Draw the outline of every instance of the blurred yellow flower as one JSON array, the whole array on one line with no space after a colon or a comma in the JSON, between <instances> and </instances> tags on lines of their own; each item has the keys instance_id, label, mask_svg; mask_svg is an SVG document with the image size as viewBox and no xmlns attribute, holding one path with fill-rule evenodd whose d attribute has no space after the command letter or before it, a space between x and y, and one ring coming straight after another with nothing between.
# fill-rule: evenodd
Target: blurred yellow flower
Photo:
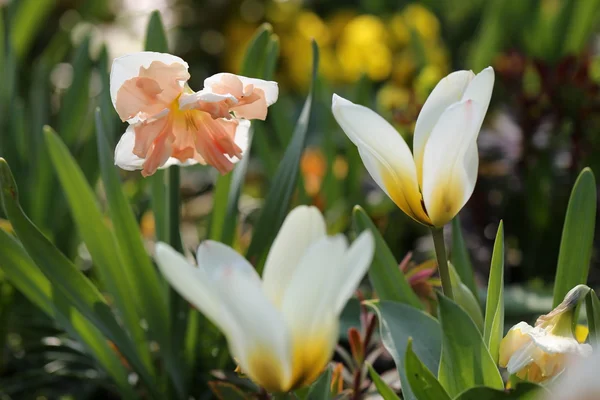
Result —
<instances>
[{"instance_id":1,"label":"blurred yellow flower","mask_svg":"<svg viewBox=\"0 0 600 400\"><path fill-rule=\"evenodd\" d=\"M377 103L381 109L386 110L390 110L394 109L403 108L409 103L410 99L410 93L408 89L392 84L387 83L377 92Z\"/></svg>"},{"instance_id":2,"label":"blurred yellow flower","mask_svg":"<svg viewBox=\"0 0 600 400\"><path fill-rule=\"evenodd\" d=\"M404 9L403 14L405 21L411 28L416 30L423 39L433 41L437 39L439 35L439 28L440 30L439 22L435 15L432 13L425 7L419 4L414 3L409 5Z\"/></svg>"}]
</instances>

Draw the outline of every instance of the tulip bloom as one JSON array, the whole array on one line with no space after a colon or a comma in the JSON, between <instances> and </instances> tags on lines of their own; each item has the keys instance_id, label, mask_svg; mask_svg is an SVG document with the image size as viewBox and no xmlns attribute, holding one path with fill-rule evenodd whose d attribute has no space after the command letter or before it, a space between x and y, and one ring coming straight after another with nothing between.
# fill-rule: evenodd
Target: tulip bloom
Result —
<instances>
[{"instance_id":1,"label":"tulip bloom","mask_svg":"<svg viewBox=\"0 0 600 400\"><path fill-rule=\"evenodd\" d=\"M370 265L374 252L374 240L370 232L363 232L350 247L343 235L326 236L325 223L319 211L313 207L299 206L288 215L267 256L262 281L250 263L228 246L212 241L204 241L197 250L198 267L189 264L184 257L164 243L157 244L156 259L160 269L170 283L180 294L212 320L226 336L231 353L243 371L255 382L271 392L284 392L313 383L330 360L338 338L339 315Z\"/></svg>"},{"instance_id":2,"label":"tulip bloom","mask_svg":"<svg viewBox=\"0 0 600 400\"><path fill-rule=\"evenodd\" d=\"M549 390L537 399L550 400L591 400L600 399L600 379L598 379L598 372L600 369L600 353L594 353L591 357L571 363L565 371L556 381L547 386Z\"/></svg>"},{"instance_id":3,"label":"tulip bloom","mask_svg":"<svg viewBox=\"0 0 600 400\"><path fill-rule=\"evenodd\" d=\"M574 357L587 357L592 353L591 345L579 343L573 334L572 329L573 311L581 298L585 296L590 289L583 285L579 285L573 289L565 296L565 300L552 312L539 318L533 327L523 321L512 327L500 343L499 360L499 365L506 368L510 374L515 374L520 378L535 382L541 382L557 375L564 369L569 356Z\"/></svg>"},{"instance_id":4,"label":"tulip bloom","mask_svg":"<svg viewBox=\"0 0 600 400\"><path fill-rule=\"evenodd\" d=\"M368 108L353 103L335 94L332 103L332 112L338 123L352 142L357 146L364 164L371 176L396 205L416 221L432 227L441 227L451 220L461 209L469 199L475 187L478 169L478 154L476 141L490 101L494 80L494 70L489 66L476 76L470 71L460 71L452 73L439 82L425 103L417 119L414 135L413 154L399 133L382 117Z\"/></svg>"},{"instance_id":5,"label":"tulip bloom","mask_svg":"<svg viewBox=\"0 0 600 400\"><path fill-rule=\"evenodd\" d=\"M223 73L212 76L204 81L205 88L196 93L186 84L190 76L187 63L180 58L169 54L150 52L140 52L118 58L113 62L110 78L110 91L113 104L122 121L127 121L130 125L118 144L115 153L115 163L122 168L128 170L142 169L142 176L152 175L158 168L176 164L210 164L223 174L229 172L247 149L250 119L266 119L267 107L275 102L278 96L278 83Z\"/></svg>"}]
</instances>

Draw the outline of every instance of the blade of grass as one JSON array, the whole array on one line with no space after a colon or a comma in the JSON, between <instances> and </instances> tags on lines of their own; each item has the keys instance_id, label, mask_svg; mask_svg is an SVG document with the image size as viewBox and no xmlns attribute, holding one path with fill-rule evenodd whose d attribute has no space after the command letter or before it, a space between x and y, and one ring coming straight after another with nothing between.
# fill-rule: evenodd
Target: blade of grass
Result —
<instances>
[{"instance_id":1,"label":"blade of grass","mask_svg":"<svg viewBox=\"0 0 600 400\"><path fill-rule=\"evenodd\" d=\"M504 267L504 237L503 222L501 221L498 228L492 255L488 286L485 316L484 335L484 341L489 350L494 362L498 363L500 340L501 342L504 332L504 299L503 295L504 291L503 283Z\"/></svg>"}]
</instances>

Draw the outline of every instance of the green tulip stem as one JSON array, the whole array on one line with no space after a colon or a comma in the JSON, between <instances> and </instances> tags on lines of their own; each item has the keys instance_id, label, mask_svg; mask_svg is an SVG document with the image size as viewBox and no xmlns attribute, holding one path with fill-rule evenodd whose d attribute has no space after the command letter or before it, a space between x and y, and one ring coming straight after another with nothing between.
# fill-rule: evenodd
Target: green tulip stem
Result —
<instances>
[{"instance_id":1,"label":"green tulip stem","mask_svg":"<svg viewBox=\"0 0 600 400\"><path fill-rule=\"evenodd\" d=\"M433 228L431 230L434 243L434 246L438 264L438 268L441 279L442 285L442 289L445 296L451 299L454 299L452 288L450 275L445 246L443 232L443 228Z\"/></svg>"}]
</instances>

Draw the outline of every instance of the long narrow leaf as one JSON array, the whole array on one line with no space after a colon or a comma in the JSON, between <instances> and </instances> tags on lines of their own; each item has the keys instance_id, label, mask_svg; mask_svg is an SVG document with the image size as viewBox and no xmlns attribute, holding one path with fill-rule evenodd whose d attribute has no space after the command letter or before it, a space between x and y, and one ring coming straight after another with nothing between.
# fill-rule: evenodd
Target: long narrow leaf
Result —
<instances>
[{"instance_id":1,"label":"long narrow leaf","mask_svg":"<svg viewBox=\"0 0 600 400\"><path fill-rule=\"evenodd\" d=\"M594 348L595 351L598 351L600 344L600 301L597 295L594 290L590 290L586 299L586 312L588 321L589 335L590 342Z\"/></svg>"},{"instance_id":2,"label":"long narrow leaf","mask_svg":"<svg viewBox=\"0 0 600 400\"><path fill-rule=\"evenodd\" d=\"M374 258L368 272L369 279L379 299L395 301L407 304L419 309L423 309L423 305L409 284L399 267L399 265L377 228L363 209L359 206L355 206L353 213L353 224L357 235L361 232L368 229L374 235L376 243L376 249Z\"/></svg>"},{"instance_id":3,"label":"long narrow leaf","mask_svg":"<svg viewBox=\"0 0 600 400\"><path fill-rule=\"evenodd\" d=\"M384 400L400 400L397 394L392 390L369 363L368 365L369 374L378 392Z\"/></svg>"},{"instance_id":4,"label":"long narrow leaf","mask_svg":"<svg viewBox=\"0 0 600 400\"><path fill-rule=\"evenodd\" d=\"M499 347L504 331L504 299L503 295L504 291L503 283L504 267L504 237L503 222L501 221L498 228L492 255L488 286L485 318L484 341L487 346L494 361L497 363L499 355Z\"/></svg>"},{"instance_id":5,"label":"long narrow leaf","mask_svg":"<svg viewBox=\"0 0 600 400\"><path fill-rule=\"evenodd\" d=\"M456 216L452 221L452 241L451 260L462 281L471 291L476 298L478 295L474 277L474 273L467 247L463 235L459 216Z\"/></svg>"},{"instance_id":6,"label":"long narrow leaf","mask_svg":"<svg viewBox=\"0 0 600 400\"><path fill-rule=\"evenodd\" d=\"M297 123L292 140L285 153L282 161L273 180L272 187L267 195L263 206L246 256L252 262L259 264L281 225L289 208L298 177L300 159L305 146L307 133L311 112L314 89L318 71L319 53L317 45L313 40L312 44L313 54L313 63L311 88ZM262 265L257 265L257 270L262 271Z\"/></svg>"},{"instance_id":7,"label":"long narrow leaf","mask_svg":"<svg viewBox=\"0 0 600 400\"><path fill-rule=\"evenodd\" d=\"M0 228L0 266L6 278L26 297L41 310L49 316L56 319L59 324L72 336L80 341L85 347L87 351L95 357L98 362L114 380L124 398L130 399L135 398L132 388L127 379L127 372L116 353L110 347L102 333L76 310L70 307L64 313L62 307L65 302L64 297L59 308L55 303L55 299L63 296L53 290L53 286L33 262L19 243Z\"/></svg>"},{"instance_id":8,"label":"long narrow leaf","mask_svg":"<svg viewBox=\"0 0 600 400\"><path fill-rule=\"evenodd\" d=\"M596 190L596 184L593 172L589 168L585 168L580 174L575 183L570 196L563 229L558 260L553 297L553 308L561 302L568 291L578 284L585 284L587 280L593 245L597 199Z\"/></svg>"},{"instance_id":9,"label":"long narrow leaf","mask_svg":"<svg viewBox=\"0 0 600 400\"><path fill-rule=\"evenodd\" d=\"M69 302L96 326L108 339L113 341L132 366L140 375L155 399L160 397L153 387L154 382L136 351L130 339L120 326L105 300L95 286L59 251L52 244L31 222L24 213L19 203L18 189L8 165L4 159L0 158L0 178L2 199L5 211L16 233L29 255L48 278Z\"/></svg>"}]
</instances>

